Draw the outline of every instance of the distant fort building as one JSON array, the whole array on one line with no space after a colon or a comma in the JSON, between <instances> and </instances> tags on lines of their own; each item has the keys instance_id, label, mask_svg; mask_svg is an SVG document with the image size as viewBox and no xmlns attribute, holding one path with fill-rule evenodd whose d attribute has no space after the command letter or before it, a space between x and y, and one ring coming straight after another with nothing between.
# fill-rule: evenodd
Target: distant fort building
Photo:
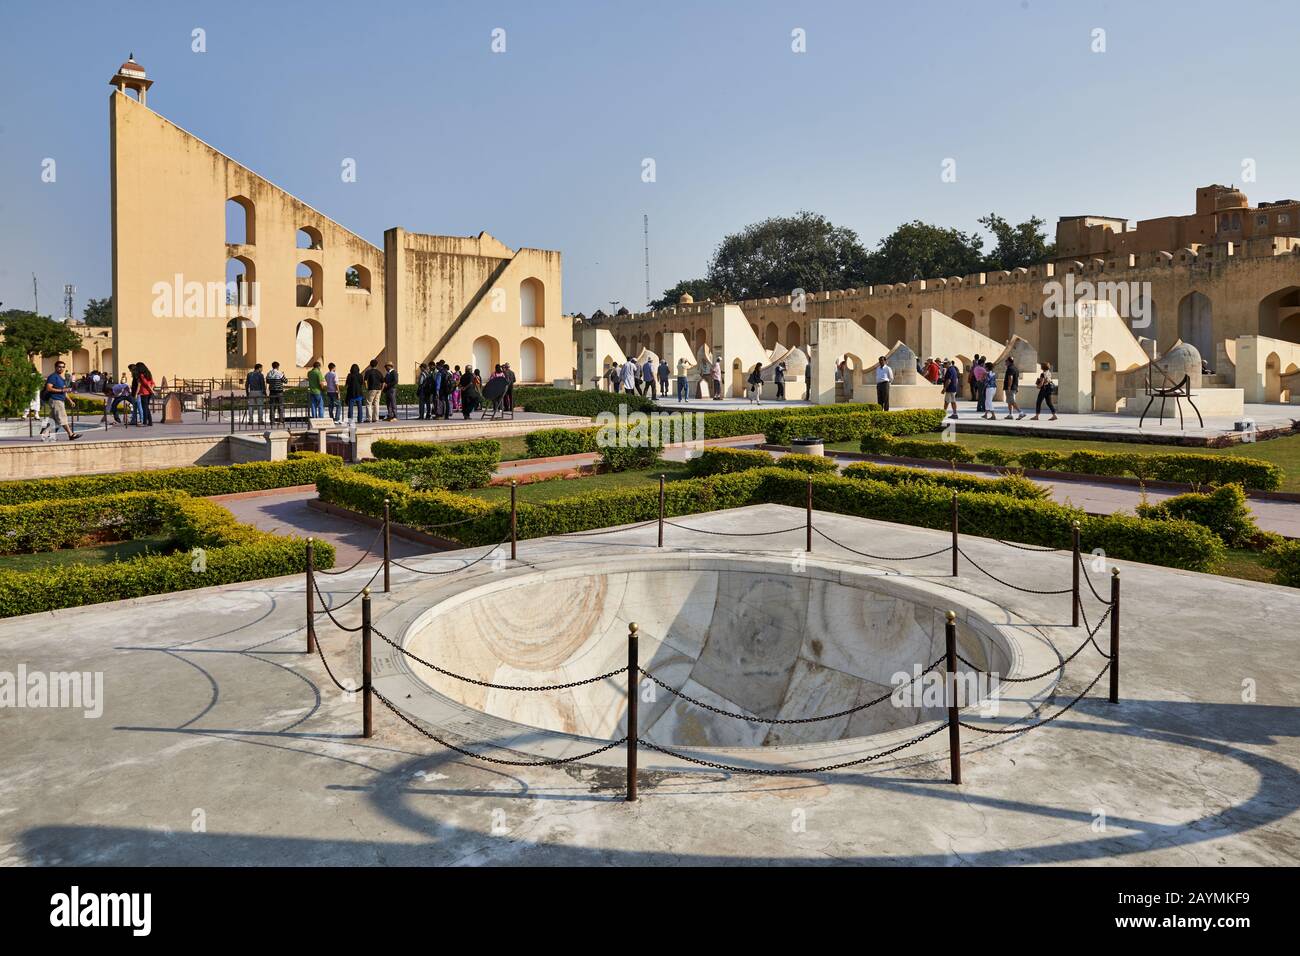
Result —
<instances>
[{"instance_id":1,"label":"distant fort building","mask_svg":"<svg viewBox=\"0 0 1300 956\"><path fill-rule=\"evenodd\" d=\"M1066 216L1058 222L1056 260L1014 270L922 279L904 283L747 300L737 303L765 348L807 346L810 324L824 318L851 319L891 349L899 341L922 354L921 313L930 308L1004 345L1017 335L1031 345L1043 361L1058 362L1058 317L1047 303L1060 297L1060 287L1070 275L1073 285L1101 287L1101 298L1121 285L1129 306L1121 311L1137 337L1153 340L1161 353L1181 340L1194 346L1212 368L1229 365L1237 337L1255 335L1300 344L1300 204L1289 199L1253 207L1238 189L1214 184L1197 190L1195 214L1140 221L1130 230L1127 220L1102 216ZM677 306L644 313L581 319L581 325L607 328L624 351L633 355L642 347L656 352L667 334L680 333L697 349L710 341L713 303L697 303L686 295Z\"/></svg>"},{"instance_id":2,"label":"distant fort building","mask_svg":"<svg viewBox=\"0 0 1300 956\"><path fill-rule=\"evenodd\" d=\"M561 314L561 255L554 250L512 249L486 233L468 237L424 235L396 227L385 231L383 248L375 246L146 107L146 95L153 83L133 56L113 75L109 110L112 166L113 344L106 357L107 372L120 373L132 362L144 361L158 378L239 378L256 363L278 362L291 375L302 375L314 360L335 361L342 369L374 359L393 362L404 382L411 382L417 364L437 358L489 372L498 362L510 362L521 382L543 382L571 376L574 358L572 322Z\"/></svg>"}]
</instances>

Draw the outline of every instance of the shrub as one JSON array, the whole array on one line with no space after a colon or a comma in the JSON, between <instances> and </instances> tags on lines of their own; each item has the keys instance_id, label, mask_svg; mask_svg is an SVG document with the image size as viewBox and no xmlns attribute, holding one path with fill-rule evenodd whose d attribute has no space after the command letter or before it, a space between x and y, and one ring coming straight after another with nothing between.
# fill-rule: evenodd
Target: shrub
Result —
<instances>
[{"instance_id":1,"label":"shrub","mask_svg":"<svg viewBox=\"0 0 1300 956\"><path fill-rule=\"evenodd\" d=\"M1053 451L1031 450L1018 453L1019 464L1026 469L1037 470L1059 470L1066 456L1062 453Z\"/></svg>"},{"instance_id":2,"label":"shrub","mask_svg":"<svg viewBox=\"0 0 1300 956\"><path fill-rule=\"evenodd\" d=\"M901 439L877 432L868 432L862 436L860 444L861 451L868 454L947 461L951 463L975 461L975 455L970 449L956 442L929 441L914 439Z\"/></svg>"},{"instance_id":3,"label":"shrub","mask_svg":"<svg viewBox=\"0 0 1300 956\"><path fill-rule=\"evenodd\" d=\"M1300 588L1300 540L1289 540L1272 545L1265 553L1262 559L1263 565L1275 571L1274 583Z\"/></svg>"},{"instance_id":4,"label":"shrub","mask_svg":"<svg viewBox=\"0 0 1300 956\"><path fill-rule=\"evenodd\" d=\"M86 498L51 499L0 506L0 554L47 552L75 546L82 542L102 535L116 541L131 540L156 533L172 513L171 500L177 493L127 492Z\"/></svg>"},{"instance_id":5,"label":"shrub","mask_svg":"<svg viewBox=\"0 0 1300 956\"><path fill-rule=\"evenodd\" d=\"M768 444L788 445L793 439L808 436L820 437L827 442L845 441L859 438L871 431L892 435L909 435L937 431L943 423L943 414L941 409L912 409L886 412L881 410L849 412L827 412L819 409L818 413L784 417L772 422L765 431Z\"/></svg>"},{"instance_id":6,"label":"shrub","mask_svg":"<svg viewBox=\"0 0 1300 956\"><path fill-rule=\"evenodd\" d=\"M1092 518L1080 510L1040 498L1019 498L997 493L958 490L961 525L964 533L1053 547L1070 547L1073 521L1081 524L1081 541L1088 550L1102 546L1110 556L1193 570L1210 570L1223 555L1223 542L1207 528L1182 520L1158 520L1122 515ZM381 515L384 497L392 500L394 520L423 526L473 519L440 532L468 546L499 543L508 531L509 507L443 491L423 491L340 469L323 476L318 484L322 499L371 515ZM895 483L829 474L813 474L814 508L940 530L950 527L952 491L936 482ZM809 476L787 469L768 467L671 482L666 488L666 513L677 516L771 502L804 508ZM658 514L658 488L647 481L647 487L606 491L519 507L519 535L524 538L590 530L653 519Z\"/></svg>"},{"instance_id":7,"label":"shrub","mask_svg":"<svg viewBox=\"0 0 1300 956\"><path fill-rule=\"evenodd\" d=\"M431 442L382 439L373 442L371 447L374 457L381 460L388 459L408 460L451 455L473 455L494 457L499 463L501 451L500 442L493 439L474 439L456 442Z\"/></svg>"},{"instance_id":8,"label":"shrub","mask_svg":"<svg viewBox=\"0 0 1300 956\"><path fill-rule=\"evenodd\" d=\"M776 460L775 467L805 472L809 474L838 472L838 462L834 459L823 456L789 453Z\"/></svg>"},{"instance_id":9,"label":"shrub","mask_svg":"<svg viewBox=\"0 0 1300 956\"><path fill-rule=\"evenodd\" d=\"M621 406L625 406L628 413L655 411L656 405L652 400L635 394L607 392L589 389L579 390L569 390L549 388L515 388L515 407L531 412L547 414L577 416L593 418L600 412L618 413Z\"/></svg>"},{"instance_id":10,"label":"shrub","mask_svg":"<svg viewBox=\"0 0 1300 956\"><path fill-rule=\"evenodd\" d=\"M755 408L724 412L711 412L704 415L705 439L726 438L758 434L767 434L769 429L781 423L788 422L797 433L802 428L792 420L835 415L857 414L882 410L879 405L872 403L846 403L837 405L784 408Z\"/></svg>"},{"instance_id":11,"label":"shrub","mask_svg":"<svg viewBox=\"0 0 1300 956\"><path fill-rule=\"evenodd\" d=\"M659 459L663 447L652 444L630 444L620 442L607 445L601 449L602 462L607 471L616 472L652 467Z\"/></svg>"},{"instance_id":12,"label":"shrub","mask_svg":"<svg viewBox=\"0 0 1300 956\"><path fill-rule=\"evenodd\" d=\"M25 414L33 398L40 391L44 378L37 370L23 347L17 344L0 342L0 418L16 418Z\"/></svg>"},{"instance_id":13,"label":"shrub","mask_svg":"<svg viewBox=\"0 0 1300 956\"><path fill-rule=\"evenodd\" d=\"M416 488L433 488L459 490L484 487L490 484L495 474L498 463L496 456L474 455L437 455L423 458L386 459L358 464L352 469L389 480L405 482Z\"/></svg>"},{"instance_id":14,"label":"shrub","mask_svg":"<svg viewBox=\"0 0 1300 956\"><path fill-rule=\"evenodd\" d=\"M571 429L552 428L533 431L526 434L524 438L529 458L546 458L577 454L594 453L599 450L596 443L597 428Z\"/></svg>"},{"instance_id":15,"label":"shrub","mask_svg":"<svg viewBox=\"0 0 1300 956\"><path fill-rule=\"evenodd\" d=\"M952 490L985 492L1025 499L1046 499L1049 494L1047 489L1021 476L1015 475L990 478L954 472L860 462L845 467L841 474L853 478L882 481L892 484L921 483L936 485Z\"/></svg>"},{"instance_id":16,"label":"shrub","mask_svg":"<svg viewBox=\"0 0 1300 956\"><path fill-rule=\"evenodd\" d=\"M1017 459L1023 468L1038 470L1057 470L1085 474L1116 476L1128 474L1144 480L1157 480L1190 484L1196 487L1239 484L1248 489L1275 490L1281 487L1285 474L1277 465L1263 460L1231 455L1184 453L1147 454L1082 450L1066 453L1054 451L1031 450L1018 453Z\"/></svg>"},{"instance_id":17,"label":"shrub","mask_svg":"<svg viewBox=\"0 0 1300 956\"><path fill-rule=\"evenodd\" d=\"M121 529L142 529L155 527L170 530L185 552L164 556L145 556L106 565L73 564L22 571L0 570L0 617L4 617L303 572L306 566L305 542L300 539L276 536L237 522L232 514L218 504L178 493L128 493L105 496L109 501L102 505L95 497L64 501L45 501L13 508L78 508L81 515L104 521L117 509L122 516ZM335 550L328 542L318 541L313 548L316 567L328 570L335 562Z\"/></svg>"},{"instance_id":18,"label":"shrub","mask_svg":"<svg viewBox=\"0 0 1300 956\"><path fill-rule=\"evenodd\" d=\"M278 462L259 462L221 466L197 466L134 472L41 479L23 479L0 482L0 505L50 499L87 497L120 492L174 490L197 496L207 496L310 484L330 470L342 466L342 458L303 451L291 454L289 460Z\"/></svg>"},{"instance_id":19,"label":"shrub","mask_svg":"<svg viewBox=\"0 0 1300 956\"><path fill-rule=\"evenodd\" d=\"M988 447L976 450L975 455L976 461L998 467L1008 467L1014 465L1018 457L1013 453L1000 449Z\"/></svg>"},{"instance_id":20,"label":"shrub","mask_svg":"<svg viewBox=\"0 0 1300 956\"><path fill-rule=\"evenodd\" d=\"M692 477L701 477L710 475L734 473L754 468L767 467L773 465L773 456L762 450L725 448L706 448L699 456L689 459L687 463L688 470Z\"/></svg>"},{"instance_id":21,"label":"shrub","mask_svg":"<svg viewBox=\"0 0 1300 956\"><path fill-rule=\"evenodd\" d=\"M1258 528L1247 504L1245 492L1239 485L1228 484L1207 493L1193 492L1175 496L1154 505L1142 504L1137 507L1138 514L1144 517L1159 519L1183 519L1205 526L1216 533L1230 547L1242 548L1262 546L1271 540Z\"/></svg>"}]
</instances>

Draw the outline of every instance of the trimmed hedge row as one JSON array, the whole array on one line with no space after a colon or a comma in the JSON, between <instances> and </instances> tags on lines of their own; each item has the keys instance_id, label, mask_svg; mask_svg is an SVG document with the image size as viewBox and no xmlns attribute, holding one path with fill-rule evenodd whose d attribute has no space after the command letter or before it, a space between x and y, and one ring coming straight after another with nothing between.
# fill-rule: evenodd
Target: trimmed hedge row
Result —
<instances>
[{"instance_id":1,"label":"trimmed hedge row","mask_svg":"<svg viewBox=\"0 0 1300 956\"><path fill-rule=\"evenodd\" d=\"M846 413L823 412L785 417L772 422L764 431L768 444L789 445L793 439L808 436L820 437L827 443L857 439L871 431L897 436L937 431L942 425L943 413L942 409L909 409L894 411L857 411Z\"/></svg>"},{"instance_id":2,"label":"trimmed hedge row","mask_svg":"<svg viewBox=\"0 0 1300 956\"><path fill-rule=\"evenodd\" d=\"M517 388L515 390L515 406L529 412L594 418L600 412L618 412L620 406L626 406L629 412L651 412L657 407L654 401L636 394L607 392L592 389L572 390L543 387Z\"/></svg>"},{"instance_id":3,"label":"trimmed hedge row","mask_svg":"<svg viewBox=\"0 0 1300 956\"><path fill-rule=\"evenodd\" d=\"M280 462L259 462L221 466L200 466L132 472L42 479L20 479L0 482L0 505L52 499L79 498L131 491L177 490L197 496L206 496L311 484L322 474L343 464L339 457L309 452L291 453L289 460Z\"/></svg>"},{"instance_id":4,"label":"trimmed hedge row","mask_svg":"<svg viewBox=\"0 0 1300 956\"><path fill-rule=\"evenodd\" d=\"M499 463L497 457L482 455L436 455L422 458L384 459L356 464L351 470L373 475L386 480L405 482L416 488L431 488L461 490L485 487L491 483Z\"/></svg>"},{"instance_id":5,"label":"trimmed hedge row","mask_svg":"<svg viewBox=\"0 0 1300 956\"><path fill-rule=\"evenodd\" d=\"M880 432L868 432L861 437L860 449L863 453L897 457L915 458L953 462L971 462L975 460L975 454L969 449L956 442L948 442L913 439L899 439Z\"/></svg>"},{"instance_id":6,"label":"trimmed hedge row","mask_svg":"<svg viewBox=\"0 0 1300 956\"><path fill-rule=\"evenodd\" d=\"M75 546L88 538L101 534L109 535L116 541L131 540L157 533L171 513L169 492L126 492L88 498L51 499L0 506L0 554L47 552Z\"/></svg>"},{"instance_id":7,"label":"trimmed hedge row","mask_svg":"<svg viewBox=\"0 0 1300 956\"><path fill-rule=\"evenodd\" d=\"M735 473L755 468L771 467L774 462L773 456L763 450L725 448L707 448L698 456L688 459L687 470L692 477L701 477L713 475Z\"/></svg>"},{"instance_id":8,"label":"trimmed hedge row","mask_svg":"<svg viewBox=\"0 0 1300 956\"><path fill-rule=\"evenodd\" d=\"M820 419L830 416L839 416L883 411L876 403L845 403L836 405L783 408L759 408L720 412L704 412L704 435L705 439L726 438L758 434L768 434L770 429L786 423L799 432L803 427L795 428L795 418L802 422L810 417Z\"/></svg>"},{"instance_id":9,"label":"trimmed hedge row","mask_svg":"<svg viewBox=\"0 0 1300 956\"><path fill-rule=\"evenodd\" d=\"M22 571L0 570L0 618L304 572L306 565L304 540L273 535L238 522L229 511L217 504L180 493L152 492L111 496L133 502L152 497L159 512L159 527L169 529L186 552L164 556L144 556L109 564L73 564ZM328 542L316 541L313 549L316 568L333 568L336 552ZM92 498L75 501L84 516L101 513Z\"/></svg>"},{"instance_id":10,"label":"trimmed hedge row","mask_svg":"<svg viewBox=\"0 0 1300 956\"><path fill-rule=\"evenodd\" d=\"M808 474L833 473L838 471L838 464L835 459L817 455L810 455L795 453L789 453L775 460L775 467L798 471Z\"/></svg>"},{"instance_id":11,"label":"trimmed hedge row","mask_svg":"<svg viewBox=\"0 0 1300 956\"><path fill-rule=\"evenodd\" d=\"M432 442L389 439L373 440L371 447L374 457L381 460L392 459L400 460L423 459L437 456L462 455L493 456L499 461L501 452L500 441L493 439L482 438L455 442Z\"/></svg>"},{"instance_id":12,"label":"trimmed hedge row","mask_svg":"<svg viewBox=\"0 0 1300 956\"><path fill-rule=\"evenodd\" d=\"M1022 499L1045 499L1049 497L1048 489L1018 475L1012 475L990 478L953 472L928 470L903 466L883 465L866 462L860 462L845 467L841 473L848 477L869 480L882 481L892 484L927 484L940 486L951 490L994 493Z\"/></svg>"},{"instance_id":13,"label":"trimmed hedge row","mask_svg":"<svg viewBox=\"0 0 1300 956\"><path fill-rule=\"evenodd\" d=\"M1103 548L1112 557L1199 571L1212 569L1224 555L1224 543L1209 529L1185 520L1159 520L1122 515L1098 517L1047 500L1015 498L1002 494L958 490L964 532L1051 547L1070 547L1072 522L1079 521L1085 549ZM322 499L369 515L380 515L385 496L393 503L393 519L407 524L428 525L478 518L441 532L468 546L498 544L508 532L509 507L443 491L421 491L368 476L338 471L323 476L318 485ZM951 491L935 483L915 482L897 483L821 474L813 475L814 508L936 529L950 527ZM739 472L670 482L665 489L668 514L677 516L768 502L805 506L808 477L785 468L753 468ZM603 491L544 503L519 505L519 536L525 538L596 529L651 519L657 515L657 487Z\"/></svg>"},{"instance_id":14,"label":"trimmed hedge row","mask_svg":"<svg viewBox=\"0 0 1300 956\"><path fill-rule=\"evenodd\" d=\"M1187 483L1196 486L1240 484L1249 489L1278 490L1285 476L1281 468L1268 461L1240 456L1188 453L1165 453L1147 454L1082 450L1067 452L1032 450L1015 453L997 449L982 449L975 452L955 442L912 442L905 445L865 434L862 440L862 451L872 453L951 461L979 461L998 466L1010 466L1016 464L1026 469L1060 471L1107 476L1133 476L1140 479Z\"/></svg>"},{"instance_id":15,"label":"trimmed hedge row","mask_svg":"<svg viewBox=\"0 0 1300 956\"><path fill-rule=\"evenodd\" d=\"M599 451L596 442L596 434L600 429L594 427L581 429L567 429L557 428L536 430L525 434L524 439L529 458L545 458L587 453L595 453Z\"/></svg>"}]
</instances>

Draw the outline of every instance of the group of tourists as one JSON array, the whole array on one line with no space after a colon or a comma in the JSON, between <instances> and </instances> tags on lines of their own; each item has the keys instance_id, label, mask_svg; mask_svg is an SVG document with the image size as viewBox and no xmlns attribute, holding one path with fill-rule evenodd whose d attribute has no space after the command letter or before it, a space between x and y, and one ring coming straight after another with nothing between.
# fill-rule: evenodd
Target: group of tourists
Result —
<instances>
[{"instance_id":1,"label":"group of tourists","mask_svg":"<svg viewBox=\"0 0 1300 956\"><path fill-rule=\"evenodd\" d=\"M924 379L942 387L945 412L952 409L947 418L958 419L957 403L963 380L968 387L971 399L976 402L975 412L984 420L996 420L998 416L994 403L998 381L993 361L986 356L976 355L964 375L955 361L946 358L941 361L931 358L922 363L918 361L918 370ZM1021 372L1012 357L1008 357L1002 379L1003 398L1006 405L1004 420L1019 420L1027 417L1018 404ZM1039 420L1043 406L1047 406L1051 421L1058 420L1053 400L1058 388L1052 377L1050 363L1042 362L1034 386L1037 392L1034 414L1030 420Z\"/></svg>"},{"instance_id":2,"label":"group of tourists","mask_svg":"<svg viewBox=\"0 0 1300 956\"><path fill-rule=\"evenodd\" d=\"M683 403L690 401L689 373L691 365L685 357L677 359L675 373L665 358L660 358L657 363L651 357L640 363L630 358L622 363L613 362L605 369L604 378L612 392L634 394L654 400L668 397L670 383L675 383L675 401ZM701 378L708 378L709 392L713 400L723 400L724 359L719 354L701 370ZM761 363L756 363L746 378L746 394L751 404L760 404L763 383ZM772 369L777 400L785 400L786 364L782 361Z\"/></svg>"},{"instance_id":3,"label":"group of tourists","mask_svg":"<svg viewBox=\"0 0 1300 956\"><path fill-rule=\"evenodd\" d=\"M335 363L313 362L306 375L309 418L329 418L338 423L354 420L358 424L397 421L399 375L393 363L372 359L364 369L355 362L341 378ZM457 411L466 419L484 403L484 383L480 371L469 364L452 366L442 360L419 364L416 383L419 419L448 419ZM277 360L266 372L260 362L247 375L245 385L250 420L255 416L258 424L284 422L284 398L288 379ZM493 406L512 410L516 376L508 363L497 364L488 380L504 379L507 384Z\"/></svg>"}]
</instances>

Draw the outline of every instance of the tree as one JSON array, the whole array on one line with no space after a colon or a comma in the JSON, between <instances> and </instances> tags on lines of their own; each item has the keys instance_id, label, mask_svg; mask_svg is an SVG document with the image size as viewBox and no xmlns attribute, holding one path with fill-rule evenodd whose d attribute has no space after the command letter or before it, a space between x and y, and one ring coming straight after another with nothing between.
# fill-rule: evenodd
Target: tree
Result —
<instances>
[{"instance_id":1,"label":"tree","mask_svg":"<svg viewBox=\"0 0 1300 956\"><path fill-rule=\"evenodd\" d=\"M868 255L852 229L835 226L822 215L802 210L793 216L769 218L725 237L715 252L709 267L708 282L722 295L733 300L767 296L789 295L796 289L818 291L847 287L859 283L865 274Z\"/></svg>"},{"instance_id":2,"label":"tree","mask_svg":"<svg viewBox=\"0 0 1300 956\"><path fill-rule=\"evenodd\" d=\"M31 359L21 345L5 342L0 344L0 418L15 418L25 413L42 385L43 378L32 363Z\"/></svg>"},{"instance_id":3,"label":"tree","mask_svg":"<svg viewBox=\"0 0 1300 956\"><path fill-rule=\"evenodd\" d=\"M360 288L362 284L359 271L354 267L349 267L345 274L345 285L349 288Z\"/></svg>"},{"instance_id":4,"label":"tree","mask_svg":"<svg viewBox=\"0 0 1300 956\"><path fill-rule=\"evenodd\" d=\"M984 267L988 270L1010 270L1047 261L1055 257L1055 243L1048 243L1043 228L1045 221L1037 217L1032 217L1026 221L1014 226L995 213L991 213L977 221L994 235L997 244L987 258Z\"/></svg>"},{"instance_id":5,"label":"tree","mask_svg":"<svg viewBox=\"0 0 1300 956\"><path fill-rule=\"evenodd\" d=\"M717 289L706 279L694 279L682 280L672 287L664 291L662 297L649 303L649 309L654 310L672 307L678 305L682 294L689 294L695 301L699 302L709 299L717 299L721 297Z\"/></svg>"},{"instance_id":6,"label":"tree","mask_svg":"<svg viewBox=\"0 0 1300 956\"><path fill-rule=\"evenodd\" d=\"M88 327L112 327L112 296L102 299L89 299L83 313L83 320Z\"/></svg>"},{"instance_id":7,"label":"tree","mask_svg":"<svg viewBox=\"0 0 1300 956\"><path fill-rule=\"evenodd\" d=\"M48 317L21 310L8 310L0 314L0 324L3 328L5 343L21 346L28 356L40 355L50 357L71 352L81 347L81 338L73 329Z\"/></svg>"},{"instance_id":8,"label":"tree","mask_svg":"<svg viewBox=\"0 0 1300 956\"><path fill-rule=\"evenodd\" d=\"M940 227L916 220L899 226L869 254L866 272L867 281L873 284L908 282L915 278L936 278L974 273L980 270L983 263L982 238L950 228Z\"/></svg>"}]
</instances>

